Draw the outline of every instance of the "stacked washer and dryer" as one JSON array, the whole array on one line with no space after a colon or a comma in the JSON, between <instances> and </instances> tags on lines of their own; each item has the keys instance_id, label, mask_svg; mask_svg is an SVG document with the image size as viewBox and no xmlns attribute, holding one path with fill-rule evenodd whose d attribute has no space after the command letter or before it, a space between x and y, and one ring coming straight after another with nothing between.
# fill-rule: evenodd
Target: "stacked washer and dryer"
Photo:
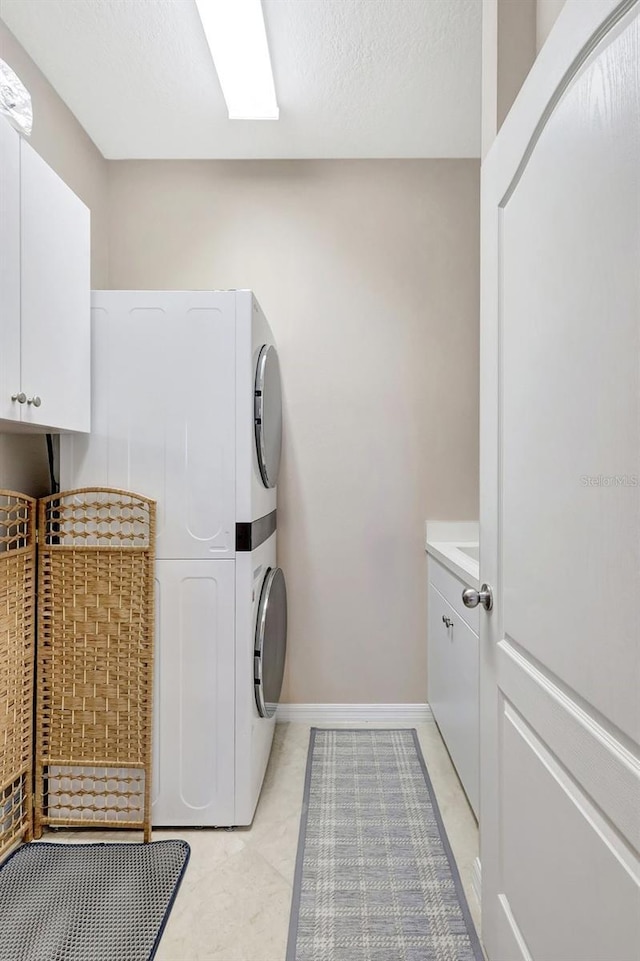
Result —
<instances>
[{"instance_id":1,"label":"stacked washer and dryer","mask_svg":"<svg viewBox=\"0 0 640 961\"><path fill-rule=\"evenodd\" d=\"M92 297L92 434L61 437L61 482L64 489L95 486L118 487L157 499L156 626L152 816L154 826L227 826L252 823L271 747L284 666L287 622L285 580L276 560L277 485L282 435L281 385L277 352L267 320L251 291L98 291Z\"/></svg>"}]
</instances>

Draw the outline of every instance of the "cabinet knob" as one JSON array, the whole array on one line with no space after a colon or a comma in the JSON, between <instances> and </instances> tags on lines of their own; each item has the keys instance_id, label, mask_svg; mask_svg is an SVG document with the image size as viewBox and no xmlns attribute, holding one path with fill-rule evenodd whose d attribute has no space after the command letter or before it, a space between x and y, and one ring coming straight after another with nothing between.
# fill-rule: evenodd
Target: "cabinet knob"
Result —
<instances>
[{"instance_id":1,"label":"cabinet knob","mask_svg":"<svg viewBox=\"0 0 640 961\"><path fill-rule=\"evenodd\" d=\"M36 395L34 397L27 400L27 404L29 405L33 405L35 407L40 407L42 402L40 397Z\"/></svg>"},{"instance_id":2,"label":"cabinet knob","mask_svg":"<svg viewBox=\"0 0 640 961\"><path fill-rule=\"evenodd\" d=\"M452 619L448 618L447 616L443 615L442 620L446 627L449 628L453 626L453 622Z\"/></svg>"},{"instance_id":3,"label":"cabinet knob","mask_svg":"<svg viewBox=\"0 0 640 961\"><path fill-rule=\"evenodd\" d=\"M23 404L27 401L26 394L23 392L12 395L12 401L16 401L21 404Z\"/></svg>"}]
</instances>

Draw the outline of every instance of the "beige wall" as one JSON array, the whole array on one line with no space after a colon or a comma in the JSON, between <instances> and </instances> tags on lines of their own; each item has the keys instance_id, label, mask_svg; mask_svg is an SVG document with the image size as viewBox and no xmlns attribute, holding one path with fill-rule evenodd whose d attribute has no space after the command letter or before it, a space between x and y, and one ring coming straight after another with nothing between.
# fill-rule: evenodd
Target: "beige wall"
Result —
<instances>
[{"instance_id":1,"label":"beige wall","mask_svg":"<svg viewBox=\"0 0 640 961\"><path fill-rule=\"evenodd\" d=\"M91 209L92 235L92 283L97 286L106 285L108 273L107 211L108 207L108 165L87 134L4 24L0 20L0 57L11 66L31 93L34 113L34 127L30 143ZM37 496L48 491L48 475L44 435L0 434L0 487L22 490ZM2 11L2 0L0 0L0 16Z\"/></svg>"},{"instance_id":2,"label":"beige wall","mask_svg":"<svg viewBox=\"0 0 640 961\"><path fill-rule=\"evenodd\" d=\"M528 73L564 5L565 0L483 0L482 41L482 158L486 156Z\"/></svg>"},{"instance_id":3,"label":"beige wall","mask_svg":"<svg viewBox=\"0 0 640 961\"><path fill-rule=\"evenodd\" d=\"M566 0L536 0L536 52L539 52L551 30Z\"/></svg>"},{"instance_id":4,"label":"beige wall","mask_svg":"<svg viewBox=\"0 0 640 961\"><path fill-rule=\"evenodd\" d=\"M417 702L426 699L426 664L424 519L478 518L478 353L479 165L477 161L112 162L109 242L111 288L252 287L266 312L280 347L285 397L286 441L279 500L279 557L288 577L290 603L290 643L284 699L295 702Z\"/></svg>"},{"instance_id":5,"label":"beige wall","mask_svg":"<svg viewBox=\"0 0 640 961\"><path fill-rule=\"evenodd\" d=\"M482 43L482 156L485 156L511 107L535 59L536 53L536 0L483 0Z\"/></svg>"}]
</instances>

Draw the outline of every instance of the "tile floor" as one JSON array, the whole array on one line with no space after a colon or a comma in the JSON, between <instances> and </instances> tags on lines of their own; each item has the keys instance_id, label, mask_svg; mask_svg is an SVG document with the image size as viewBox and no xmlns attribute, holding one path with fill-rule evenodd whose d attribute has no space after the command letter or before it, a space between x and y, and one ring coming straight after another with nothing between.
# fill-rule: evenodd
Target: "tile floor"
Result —
<instances>
[{"instance_id":1,"label":"tile floor","mask_svg":"<svg viewBox=\"0 0 640 961\"><path fill-rule=\"evenodd\" d=\"M154 830L154 839L182 837L191 845L191 860L157 954L156 961L284 961L310 726L285 722L277 726L271 758L253 826L231 830ZM417 726L418 735L475 922L479 929L479 907L471 886L471 869L478 852L477 826L434 721ZM64 832L64 841L114 839L113 832ZM48 839L63 840L60 831ZM132 840L141 840L134 834L126 834ZM365 727L386 727L372 724Z\"/></svg>"}]
</instances>

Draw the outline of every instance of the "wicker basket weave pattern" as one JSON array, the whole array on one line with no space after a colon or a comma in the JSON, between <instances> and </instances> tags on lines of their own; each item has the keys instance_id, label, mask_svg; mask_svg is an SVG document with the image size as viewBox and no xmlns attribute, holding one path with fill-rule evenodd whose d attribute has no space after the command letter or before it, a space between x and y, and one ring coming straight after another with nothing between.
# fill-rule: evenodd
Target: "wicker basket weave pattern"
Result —
<instances>
[{"instance_id":1,"label":"wicker basket weave pattern","mask_svg":"<svg viewBox=\"0 0 640 961\"><path fill-rule=\"evenodd\" d=\"M45 823L69 826L99 821L103 826L141 828L150 836L150 781L153 667L153 575L156 504L148 499L122 490L84 489L57 494L39 501L39 587L37 677L35 834L39 836Z\"/></svg>"},{"instance_id":2,"label":"wicker basket weave pattern","mask_svg":"<svg viewBox=\"0 0 640 961\"><path fill-rule=\"evenodd\" d=\"M0 494L0 857L19 840L31 840L32 809L33 701L35 579L36 573L35 500L20 493L2 490Z\"/></svg>"}]
</instances>

